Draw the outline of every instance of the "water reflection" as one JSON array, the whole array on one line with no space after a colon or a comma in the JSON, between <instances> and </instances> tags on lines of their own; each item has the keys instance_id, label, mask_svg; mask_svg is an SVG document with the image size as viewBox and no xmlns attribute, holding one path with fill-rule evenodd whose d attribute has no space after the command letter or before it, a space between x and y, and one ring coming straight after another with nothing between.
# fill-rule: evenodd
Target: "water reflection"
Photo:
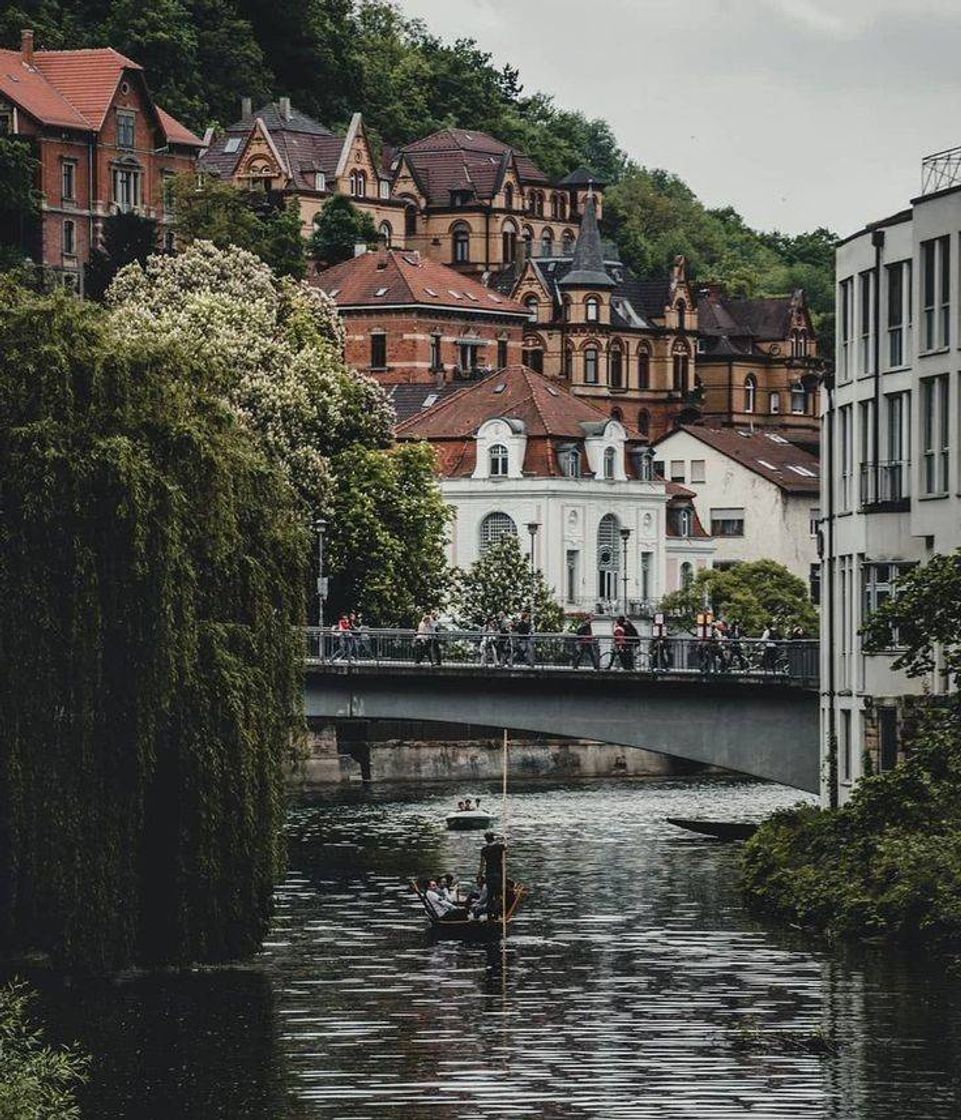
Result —
<instances>
[{"instance_id":1,"label":"water reflection","mask_svg":"<svg viewBox=\"0 0 961 1120\"><path fill-rule=\"evenodd\" d=\"M961 1098L961 985L932 962L882 953L827 953L799 936L758 926L743 912L734 882L736 850L679 832L665 822L668 816L759 817L799 796L773 786L724 781L627 781L564 787L527 786L511 797L511 872L533 888L506 950L431 940L407 878L455 869L463 878L476 873L479 838L442 829L453 791L448 787L332 791L303 802L290 815L291 869L280 890L272 936L255 968L46 995L58 1036L81 1038L99 1057L84 1113L99 1120L488 1120L613 1120L658 1117L666 1120L803 1117L808 1120L957 1120ZM731 1043L740 1026L825 1032L840 1045L838 1057L741 1053Z\"/></svg>"}]
</instances>

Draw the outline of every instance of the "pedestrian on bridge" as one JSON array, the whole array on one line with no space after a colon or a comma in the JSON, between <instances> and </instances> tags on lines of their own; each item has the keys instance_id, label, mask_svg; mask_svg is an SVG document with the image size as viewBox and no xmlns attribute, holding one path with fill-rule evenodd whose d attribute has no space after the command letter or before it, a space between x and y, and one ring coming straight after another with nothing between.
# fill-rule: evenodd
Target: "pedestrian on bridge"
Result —
<instances>
[{"instance_id":1,"label":"pedestrian on bridge","mask_svg":"<svg viewBox=\"0 0 961 1120\"><path fill-rule=\"evenodd\" d=\"M588 614L575 631L576 637L575 647L572 662L572 668L576 670L585 656L589 657L594 669L599 670L600 666L597 645L593 632L593 615Z\"/></svg>"}]
</instances>

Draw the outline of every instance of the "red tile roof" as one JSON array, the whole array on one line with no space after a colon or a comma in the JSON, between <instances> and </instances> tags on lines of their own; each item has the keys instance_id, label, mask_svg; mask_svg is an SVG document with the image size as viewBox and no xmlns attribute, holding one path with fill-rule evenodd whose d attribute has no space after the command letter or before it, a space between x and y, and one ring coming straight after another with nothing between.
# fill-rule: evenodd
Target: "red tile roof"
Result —
<instances>
[{"instance_id":1,"label":"red tile roof","mask_svg":"<svg viewBox=\"0 0 961 1120\"><path fill-rule=\"evenodd\" d=\"M820 460L776 433L767 431L752 432L740 429L728 428L719 429L690 425L679 429L720 452L789 493L817 494L820 489ZM657 446L671 439L672 432L657 440Z\"/></svg>"},{"instance_id":2,"label":"red tile roof","mask_svg":"<svg viewBox=\"0 0 961 1120\"><path fill-rule=\"evenodd\" d=\"M466 314L492 313L527 319L529 313L523 306L440 263L410 251L380 249L352 258L321 272L312 283L332 296L340 307L415 305L452 308Z\"/></svg>"},{"instance_id":3,"label":"red tile roof","mask_svg":"<svg viewBox=\"0 0 961 1120\"><path fill-rule=\"evenodd\" d=\"M139 65L111 48L66 51L34 51L32 66L27 65L19 51L0 50L0 90L32 117L44 124L99 131L124 71L143 71ZM169 142L200 147L202 141L167 113L157 107L161 124Z\"/></svg>"}]
</instances>

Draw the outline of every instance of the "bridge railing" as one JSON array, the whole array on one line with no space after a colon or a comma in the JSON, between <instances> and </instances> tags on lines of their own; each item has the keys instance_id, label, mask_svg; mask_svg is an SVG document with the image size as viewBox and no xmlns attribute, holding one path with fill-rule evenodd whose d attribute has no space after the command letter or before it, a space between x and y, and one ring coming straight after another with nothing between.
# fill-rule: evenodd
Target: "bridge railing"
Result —
<instances>
[{"instance_id":1,"label":"bridge railing","mask_svg":"<svg viewBox=\"0 0 961 1120\"><path fill-rule=\"evenodd\" d=\"M307 661L348 667L355 664L422 666L426 670L441 664L475 668L479 671L505 669L583 670L587 671L776 678L798 685L817 686L819 671L818 641L808 640L765 641L760 639L704 640L690 637L640 638L618 650L611 636L597 635L587 643L572 633L487 634L476 631L441 630L431 635L419 635L413 630L364 630L348 632L310 628L306 630Z\"/></svg>"}]
</instances>

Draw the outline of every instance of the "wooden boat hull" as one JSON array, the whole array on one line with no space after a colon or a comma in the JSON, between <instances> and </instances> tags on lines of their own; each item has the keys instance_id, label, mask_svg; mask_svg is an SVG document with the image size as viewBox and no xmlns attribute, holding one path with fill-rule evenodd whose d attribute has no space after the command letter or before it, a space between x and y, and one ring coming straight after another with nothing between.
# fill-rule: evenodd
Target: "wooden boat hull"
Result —
<instances>
[{"instance_id":1,"label":"wooden boat hull","mask_svg":"<svg viewBox=\"0 0 961 1120\"><path fill-rule=\"evenodd\" d=\"M415 882L411 882L411 886L423 906L430 925L431 935L439 939L485 942L501 939L504 931L504 924L500 919L479 921L444 921L436 916ZM515 884L513 901L506 917L508 927L512 924L515 916L522 903L529 893L527 888L520 884Z\"/></svg>"},{"instance_id":2,"label":"wooden boat hull","mask_svg":"<svg viewBox=\"0 0 961 1120\"><path fill-rule=\"evenodd\" d=\"M486 830L490 828L493 818L490 814L474 811L463 811L447 815L446 820L446 826L448 830Z\"/></svg>"},{"instance_id":3,"label":"wooden boat hull","mask_svg":"<svg viewBox=\"0 0 961 1120\"><path fill-rule=\"evenodd\" d=\"M668 818L668 822L680 828L723 841L741 841L749 839L758 828L758 824L747 822L712 821L678 818Z\"/></svg>"}]
</instances>

